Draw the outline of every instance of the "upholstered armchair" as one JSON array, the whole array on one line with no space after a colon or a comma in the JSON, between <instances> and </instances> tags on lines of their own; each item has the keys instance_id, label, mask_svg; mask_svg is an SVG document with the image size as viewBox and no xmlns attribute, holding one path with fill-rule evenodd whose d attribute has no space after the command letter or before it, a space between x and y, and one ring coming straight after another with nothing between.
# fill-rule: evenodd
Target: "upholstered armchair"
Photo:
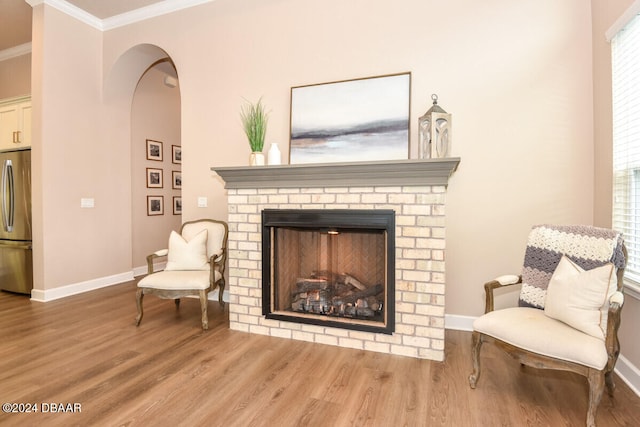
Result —
<instances>
[{"instance_id":1,"label":"upholstered armchair","mask_svg":"<svg viewBox=\"0 0 640 427\"><path fill-rule=\"evenodd\" d=\"M586 424L590 427L595 426L596 412L606 383L609 395L614 396L613 370L620 350L617 334L624 298L622 293L623 277L627 254L621 234L611 230L587 226L564 226L540 225L532 228L529 236L521 275L502 276L485 284L485 313L474 321L472 337L472 352L473 372L469 378L471 388L476 389L480 375L480 354L483 343L492 343L525 365L537 368L572 371L587 378L589 386L589 396ZM494 290L518 284L522 286L518 306L494 311Z\"/></svg>"},{"instance_id":2,"label":"upholstered armchair","mask_svg":"<svg viewBox=\"0 0 640 427\"><path fill-rule=\"evenodd\" d=\"M217 287L219 292L218 299L220 305L224 308L223 294L225 286L224 272L227 254L228 227L226 222L207 219L202 219L197 221L185 222L182 226L179 234L172 230L169 240L168 248L157 251L147 257L148 275L138 282L136 295L137 309L136 326L140 325L143 315L143 295L151 294L164 299L174 299L176 308L179 308L180 298L191 295L198 296L200 300L203 330L208 329L208 293ZM167 257L165 270L154 272L154 261L160 257Z\"/></svg>"}]
</instances>

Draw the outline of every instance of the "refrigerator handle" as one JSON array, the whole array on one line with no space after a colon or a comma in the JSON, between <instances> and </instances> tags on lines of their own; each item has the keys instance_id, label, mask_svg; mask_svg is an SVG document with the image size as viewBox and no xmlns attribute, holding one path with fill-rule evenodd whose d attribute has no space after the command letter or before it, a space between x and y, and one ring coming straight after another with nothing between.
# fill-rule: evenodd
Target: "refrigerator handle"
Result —
<instances>
[{"instance_id":1,"label":"refrigerator handle","mask_svg":"<svg viewBox=\"0 0 640 427\"><path fill-rule=\"evenodd\" d=\"M4 230L7 232L12 232L13 230L15 207L14 185L12 160L5 160L3 167L2 174L2 217ZM9 205L7 208L7 189L9 192L8 196L9 200Z\"/></svg>"}]
</instances>

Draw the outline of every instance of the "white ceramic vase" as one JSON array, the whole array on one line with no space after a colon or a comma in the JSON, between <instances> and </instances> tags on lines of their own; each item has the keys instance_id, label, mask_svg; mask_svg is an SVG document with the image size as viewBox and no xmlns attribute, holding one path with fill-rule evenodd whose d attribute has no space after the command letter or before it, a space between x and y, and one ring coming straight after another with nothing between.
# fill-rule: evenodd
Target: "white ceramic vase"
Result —
<instances>
[{"instance_id":1,"label":"white ceramic vase","mask_svg":"<svg viewBox=\"0 0 640 427\"><path fill-rule=\"evenodd\" d=\"M271 165L280 165L281 163L281 153L280 151L277 143L271 143L271 145L268 154L268 164Z\"/></svg>"}]
</instances>

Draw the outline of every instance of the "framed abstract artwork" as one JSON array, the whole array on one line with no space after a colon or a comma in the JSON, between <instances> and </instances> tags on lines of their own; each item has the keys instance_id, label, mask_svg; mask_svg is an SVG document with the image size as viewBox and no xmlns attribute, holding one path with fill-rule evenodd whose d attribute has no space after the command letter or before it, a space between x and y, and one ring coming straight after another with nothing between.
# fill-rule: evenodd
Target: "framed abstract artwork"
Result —
<instances>
[{"instance_id":1,"label":"framed abstract artwork","mask_svg":"<svg viewBox=\"0 0 640 427\"><path fill-rule=\"evenodd\" d=\"M407 159L409 155L411 73L396 74L304 86L291 87L290 164L348 162Z\"/></svg>"}]
</instances>

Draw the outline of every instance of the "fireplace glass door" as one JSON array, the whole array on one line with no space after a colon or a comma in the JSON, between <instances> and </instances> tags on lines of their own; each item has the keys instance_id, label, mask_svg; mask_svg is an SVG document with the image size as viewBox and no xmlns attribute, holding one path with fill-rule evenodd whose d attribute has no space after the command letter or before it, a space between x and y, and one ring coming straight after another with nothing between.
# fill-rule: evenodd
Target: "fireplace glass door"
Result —
<instances>
[{"instance_id":1,"label":"fireplace glass door","mask_svg":"<svg viewBox=\"0 0 640 427\"><path fill-rule=\"evenodd\" d=\"M269 318L367 331L391 333L393 329L394 283L394 259L393 226L394 220L393 211L353 211L333 210L311 211L302 210L286 211L279 210L263 212L263 312Z\"/></svg>"}]
</instances>

